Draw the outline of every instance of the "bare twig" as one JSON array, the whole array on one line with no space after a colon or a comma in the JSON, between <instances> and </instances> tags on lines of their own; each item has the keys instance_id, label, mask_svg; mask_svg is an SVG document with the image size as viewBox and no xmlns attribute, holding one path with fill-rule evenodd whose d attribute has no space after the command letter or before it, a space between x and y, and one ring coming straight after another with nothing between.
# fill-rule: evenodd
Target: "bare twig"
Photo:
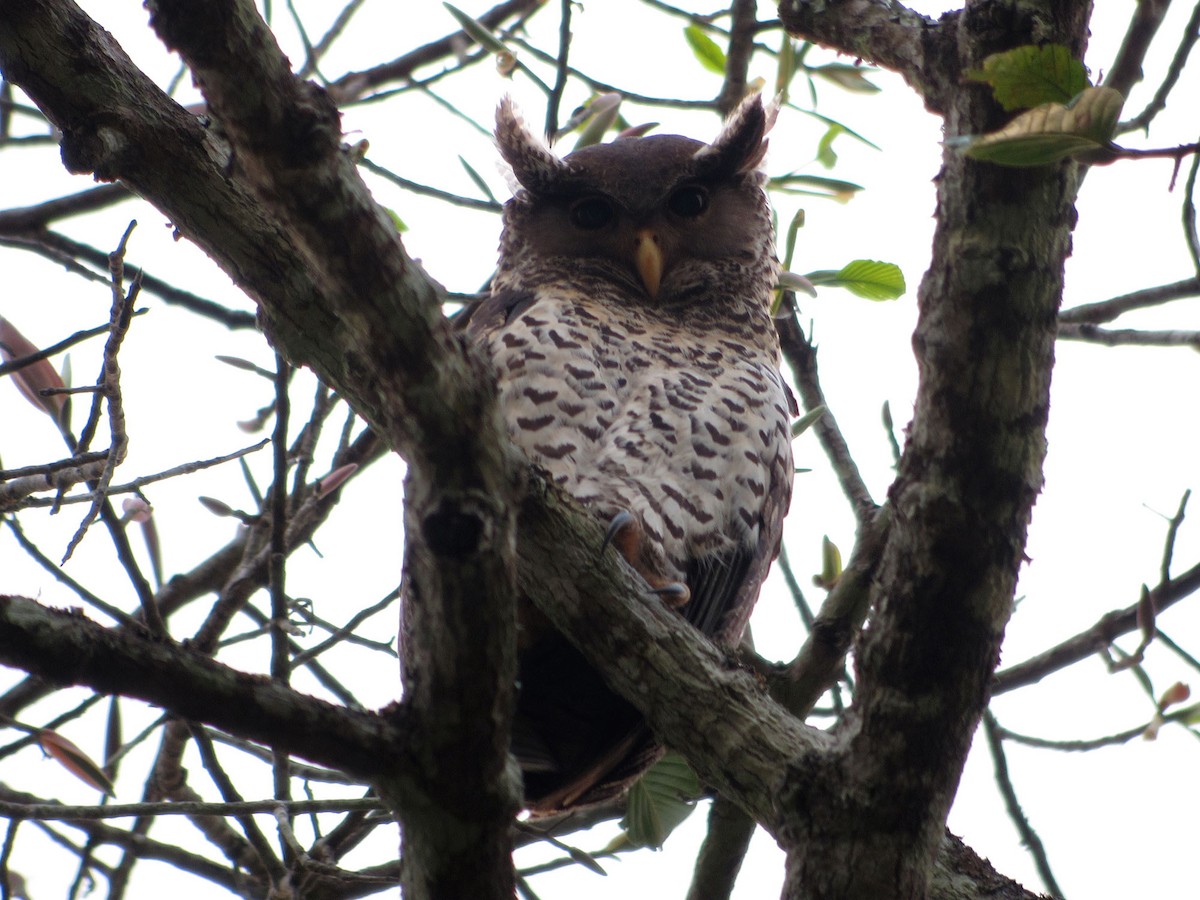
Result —
<instances>
[{"instance_id":1,"label":"bare twig","mask_svg":"<svg viewBox=\"0 0 1200 900\"><path fill-rule=\"evenodd\" d=\"M75 274L97 282L107 282L107 278L80 264L77 260L83 260L94 267L107 269L107 254L53 231L38 229L18 235L0 236L0 246L15 247L33 252L67 268ZM254 315L248 312L230 309L218 303L173 286L142 271L142 289L172 304L217 322L231 329L253 329L257 327Z\"/></svg>"},{"instance_id":2,"label":"bare twig","mask_svg":"<svg viewBox=\"0 0 1200 900\"><path fill-rule=\"evenodd\" d=\"M125 493L135 493L150 484L189 474L241 458L266 446L268 438L242 449L222 456L185 463L151 475L141 476L117 485L110 485L105 492L105 497ZM85 494L45 500L34 498L23 505L27 507L59 506L94 501L98 495L90 491ZM109 451L96 451L86 455L85 459L90 460L92 456L106 457ZM54 466L62 466L57 462ZM69 463L75 461L63 461Z\"/></svg>"},{"instance_id":3,"label":"bare twig","mask_svg":"<svg viewBox=\"0 0 1200 900\"><path fill-rule=\"evenodd\" d=\"M1071 740L1051 740L1020 734L1001 726L997 723L996 728L1000 738L1031 747L1066 752L1086 752L1106 747L1122 745L1144 735L1150 723L1143 724L1127 730L1098 738Z\"/></svg>"},{"instance_id":4,"label":"bare twig","mask_svg":"<svg viewBox=\"0 0 1200 900\"><path fill-rule=\"evenodd\" d=\"M1171 581L1170 570L1178 531L1184 519L1187 504L1190 498L1191 490L1189 489L1184 491L1176 512L1169 521L1167 534L1164 543L1163 557L1160 569L1160 579L1163 584Z\"/></svg>"},{"instance_id":5,"label":"bare twig","mask_svg":"<svg viewBox=\"0 0 1200 900\"><path fill-rule=\"evenodd\" d=\"M865 484L825 399L818 376L816 350L802 332L794 313L776 320L784 358L792 369L805 409L811 410L823 405L826 409L825 414L814 424L813 428L836 474L860 527L873 518L877 507Z\"/></svg>"},{"instance_id":6,"label":"bare twig","mask_svg":"<svg viewBox=\"0 0 1200 900\"><path fill-rule=\"evenodd\" d=\"M560 11L559 47L555 71L555 79L547 103L545 133L547 140L552 140L558 132L559 111L563 92L567 83L569 72L569 51L571 40L571 22L572 0L560 0Z\"/></svg>"},{"instance_id":7,"label":"bare twig","mask_svg":"<svg viewBox=\"0 0 1200 900\"><path fill-rule=\"evenodd\" d=\"M364 158L358 162L360 166L402 188L420 195L433 197L459 207L497 213L501 211L502 205L492 200L482 200L458 195L412 181L396 174Z\"/></svg>"},{"instance_id":8,"label":"bare twig","mask_svg":"<svg viewBox=\"0 0 1200 900\"><path fill-rule=\"evenodd\" d=\"M1136 4L1120 49L1105 77L1104 85L1118 91L1124 96L1129 96L1130 90L1143 78L1142 65L1151 44L1170 6L1170 2L1146 2Z\"/></svg>"},{"instance_id":9,"label":"bare twig","mask_svg":"<svg viewBox=\"0 0 1200 900\"><path fill-rule=\"evenodd\" d=\"M1060 898L1064 896L1053 875L1046 852L1039 837L1022 810L1009 774L998 724L990 711L985 711L983 718L984 729L993 760L996 780L1010 817L1020 834L1022 843L1028 848L1042 881L1052 896Z\"/></svg>"},{"instance_id":10,"label":"bare twig","mask_svg":"<svg viewBox=\"0 0 1200 900\"><path fill-rule=\"evenodd\" d=\"M1071 340L1110 346L1155 346L1166 347L1171 346L1200 347L1200 331L1150 330L1122 329L1118 330L1104 329L1092 324L1063 324L1058 327L1057 338L1063 340Z\"/></svg>"},{"instance_id":11,"label":"bare twig","mask_svg":"<svg viewBox=\"0 0 1200 900\"><path fill-rule=\"evenodd\" d=\"M757 0L734 0L730 10L732 18L723 85L715 101L722 114L729 115L746 94L748 66L755 49L754 38L757 31Z\"/></svg>"},{"instance_id":12,"label":"bare twig","mask_svg":"<svg viewBox=\"0 0 1200 900\"><path fill-rule=\"evenodd\" d=\"M1078 306L1062 311L1059 315L1060 326L1065 324L1078 325L1091 324L1096 325L1111 321L1128 312L1162 305L1177 300L1200 295L1200 275L1172 283L1142 289L1103 301Z\"/></svg>"},{"instance_id":13,"label":"bare twig","mask_svg":"<svg viewBox=\"0 0 1200 900\"><path fill-rule=\"evenodd\" d=\"M1191 50L1200 36L1200 2L1193 9L1192 15L1180 38L1179 44L1164 79L1143 111L1118 127L1118 133L1148 128L1151 121L1166 105L1167 97L1178 81ZM1155 16L1161 19L1169 4L1163 3L1139 3L1130 26L1130 31L1122 47L1119 59L1124 58L1126 46L1131 43L1130 37L1138 27L1138 22L1144 18ZM1134 37L1134 43L1138 51L1129 53L1129 63L1138 68L1136 80L1140 80L1140 70L1141 60L1148 48L1149 41ZM1119 74L1123 82L1129 75L1125 67L1118 73L1115 65L1106 82L1110 86L1118 87L1113 82ZM1117 87L1123 94L1128 95L1128 90ZM1152 27L1157 30L1157 23Z\"/></svg>"},{"instance_id":14,"label":"bare twig","mask_svg":"<svg viewBox=\"0 0 1200 900\"><path fill-rule=\"evenodd\" d=\"M1131 632L1138 627L1138 611L1139 601L1128 607L1107 613L1091 627L1027 660L1000 671L993 682L992 694L997 695L1037 682L1045 677L1108 647L1117 637ZM1150 593L1150 599L1158 614L1200 589L1200 563L1168 582L1157 585Z\"/></svg>"},{"instance_id":15,"label":"bare twig","mask_svg":"<svg viewBox=\"0 0 1200 900\"><path fill-rule=\"evenodd\" d=\"M0 234L19 234L34 229L44 228L50 223L60 219L104 209L135 196L123 184L114 183L91 188L28 207L14 208L0 211Z\"/></svg>"},{"instance_id":16,"label":"bare twig","mask_svg":"<svg viewBox=\"0 0 1200 900\"><path fill-rule=\"evenodd\" d=\"M192 724L189 728L205 769L220 792L225 803L240 803L244 801L218 759L212 742L202 725ZM276 855L252 816L248 814L232 814L240 825L246 840L256 853L258 863L266 869L273 885L279 885L287 873L283 863Z\"/></svg>"},{"instance_id":17,"label":"bare twig","mask_svg":"<svg viewBox=\"0 0 1200 900\"><path fill-rule=\"evenodd\" d=\"M389 62L363 71L349 73L331 84L329 88L339 104L362 96L368 91L387 83L409 79L417 69L453 56L459 48L471 42L462 29L454 31L442 38L419 47ZM507 22L524 20L542 6L544 0L506 0L475 18L485 28L496 30Z\"/></svg>"}]
</instances>

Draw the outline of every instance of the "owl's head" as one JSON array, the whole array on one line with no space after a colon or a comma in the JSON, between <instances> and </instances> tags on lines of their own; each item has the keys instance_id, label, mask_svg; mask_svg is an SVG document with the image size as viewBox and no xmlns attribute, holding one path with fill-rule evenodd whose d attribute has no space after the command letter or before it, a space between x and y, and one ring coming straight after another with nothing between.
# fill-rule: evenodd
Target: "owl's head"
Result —
<instances>
[{"instance_id":1,"label":"owl's head","mask_svg":"<svg viewBox=\"0 0 1200 900\"><path fill-rule=\"evenodd\" d=\"M758 95L743 101L711 144L676 135L620 138L612 142L582 148L561 159L530 133L506 97L498 109L496 136L500 152L513 171L520 188L506 207L499 276L509 287L529 287L553 279L554 274L615 283L632 301L669 305L719 288L738 297L770 290L775 275L771 220L758 167L765 153L768 118Z\"/></svg>"}]
</instances>

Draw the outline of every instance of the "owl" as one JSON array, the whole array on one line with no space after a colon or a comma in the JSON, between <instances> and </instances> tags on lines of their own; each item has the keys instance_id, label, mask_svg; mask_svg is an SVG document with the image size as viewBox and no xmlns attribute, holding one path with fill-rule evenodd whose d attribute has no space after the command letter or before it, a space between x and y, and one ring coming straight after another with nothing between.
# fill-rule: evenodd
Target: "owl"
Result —
<instances>
[{"instance_id":1,"label":"owl","mask_svg":"<svg viewBox=\"0 0 1200 900\"><path fill-rule=\"evenodd\" d=\"M495 140L518 185L505 207L499 261L490 296L470 314L466 332L489 356L497 373L500 405L512 440L536 466L609 528L606 552L620 552L647 583L647 602L663 602L678 611L680 627L694 627L728 649L739 641L771 561L776 556L791 489L790 417L796 406L779 372L780 351L770 309L778 272L771 219L760 170L769 116L757 95L741 103L712 144L677 136L630 137L580 149L560 159L531 134L507 99L499 106ZM512 749L522 768L526 806L535 813L554 812L610 798L623 790L663 752L642 718L527 601L519 605L519 680Z\"/></svg>"}]
</instances>

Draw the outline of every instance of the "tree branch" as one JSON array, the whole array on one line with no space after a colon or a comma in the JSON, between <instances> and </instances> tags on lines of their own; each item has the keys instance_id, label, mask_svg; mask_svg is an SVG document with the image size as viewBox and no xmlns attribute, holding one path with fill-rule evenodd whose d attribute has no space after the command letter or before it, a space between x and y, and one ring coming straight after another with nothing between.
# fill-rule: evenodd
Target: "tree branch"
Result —
<instances>
[{"instance_id":1,"label":"tree branch","mask_svg":"<svg viewBox=\"0 0 1200 900\"><path fill-rule=\"evenodd\" d=\"M938 47L945 47L947 35L954 30L946 27L958 13L947 13L940 24L893 0L830 0L826 2L798 1L779 3L780 17L787 32L795 37L800 37L897 72L923 97L928 107L935 112L942 108L946 74L957 76L956 72L946 73L943 59L926 58Z\"/></svg>"},{"instance_id":2,"label":"tree branch","mask_svg":"<svg viewBox=\"0 0 1200 900\"><path fill-rule=\"evenodd\" d=\"M1146 288L1103 301L1085 304L1061 311L1058 318L1060 325L1096 325L1111 321L1130 311L1157 306L1176 300L1200 295L1200 276L1195 276L1177 282Z\"/></svg>"},{"instance_id":3,"label":"tree branch","mask_svg":"<svg viewBox=\"0 0 1200 900\"><path fill-rule=\"evenodd\" d=\"M1104 649L1120 636L1138 629L1138 607L1142 601L1138 601L1125 608L1106 613L1093 626L1022 662L1004 669L996 674L992 688L992 695L1008 692L1037 682L1049 675ZM1200 563L1169 581L1159 584L1150 592L1149 601L1157 614L1200 590Z\"/></svg>"},{"instance_id":4,"label":"tree branch","mask_svg":"<svg viewBox=\"0 0 1200 900\"><path fill-rule=\"evenodd\" d=\"M182 717L203 721L263 743L279 746L307 759L346 770L366 779L393 765L404 768L414 765L411 736L406 731L403 713L397 713L391 720L327 703L280 686L265 677L238 672L186 647L99 625L77 614L46 608L31 599L0 595L0 657L6 665L15 666L58 684L84 684L99 692L134 697L171 710Z\"/></svg>"}]
</instances>

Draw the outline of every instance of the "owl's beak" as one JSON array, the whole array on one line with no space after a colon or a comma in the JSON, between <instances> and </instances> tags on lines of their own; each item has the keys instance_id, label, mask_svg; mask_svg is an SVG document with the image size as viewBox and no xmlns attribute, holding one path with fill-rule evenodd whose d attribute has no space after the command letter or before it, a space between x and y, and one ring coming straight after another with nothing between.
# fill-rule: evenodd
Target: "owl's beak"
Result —
<instances>
[{"instance_id":1,"label":"owl's beak","mask_svg":"<svg viewBox=\"0 0 1200 900\"><path fill-rule=\"evenodd\" d=\"M656 298L660 285L664 266L662 249L658 237L652 229L644 228L636 232L634 258L635 266L645 289L651 298Z\"/></svg>"}]
</instances>

